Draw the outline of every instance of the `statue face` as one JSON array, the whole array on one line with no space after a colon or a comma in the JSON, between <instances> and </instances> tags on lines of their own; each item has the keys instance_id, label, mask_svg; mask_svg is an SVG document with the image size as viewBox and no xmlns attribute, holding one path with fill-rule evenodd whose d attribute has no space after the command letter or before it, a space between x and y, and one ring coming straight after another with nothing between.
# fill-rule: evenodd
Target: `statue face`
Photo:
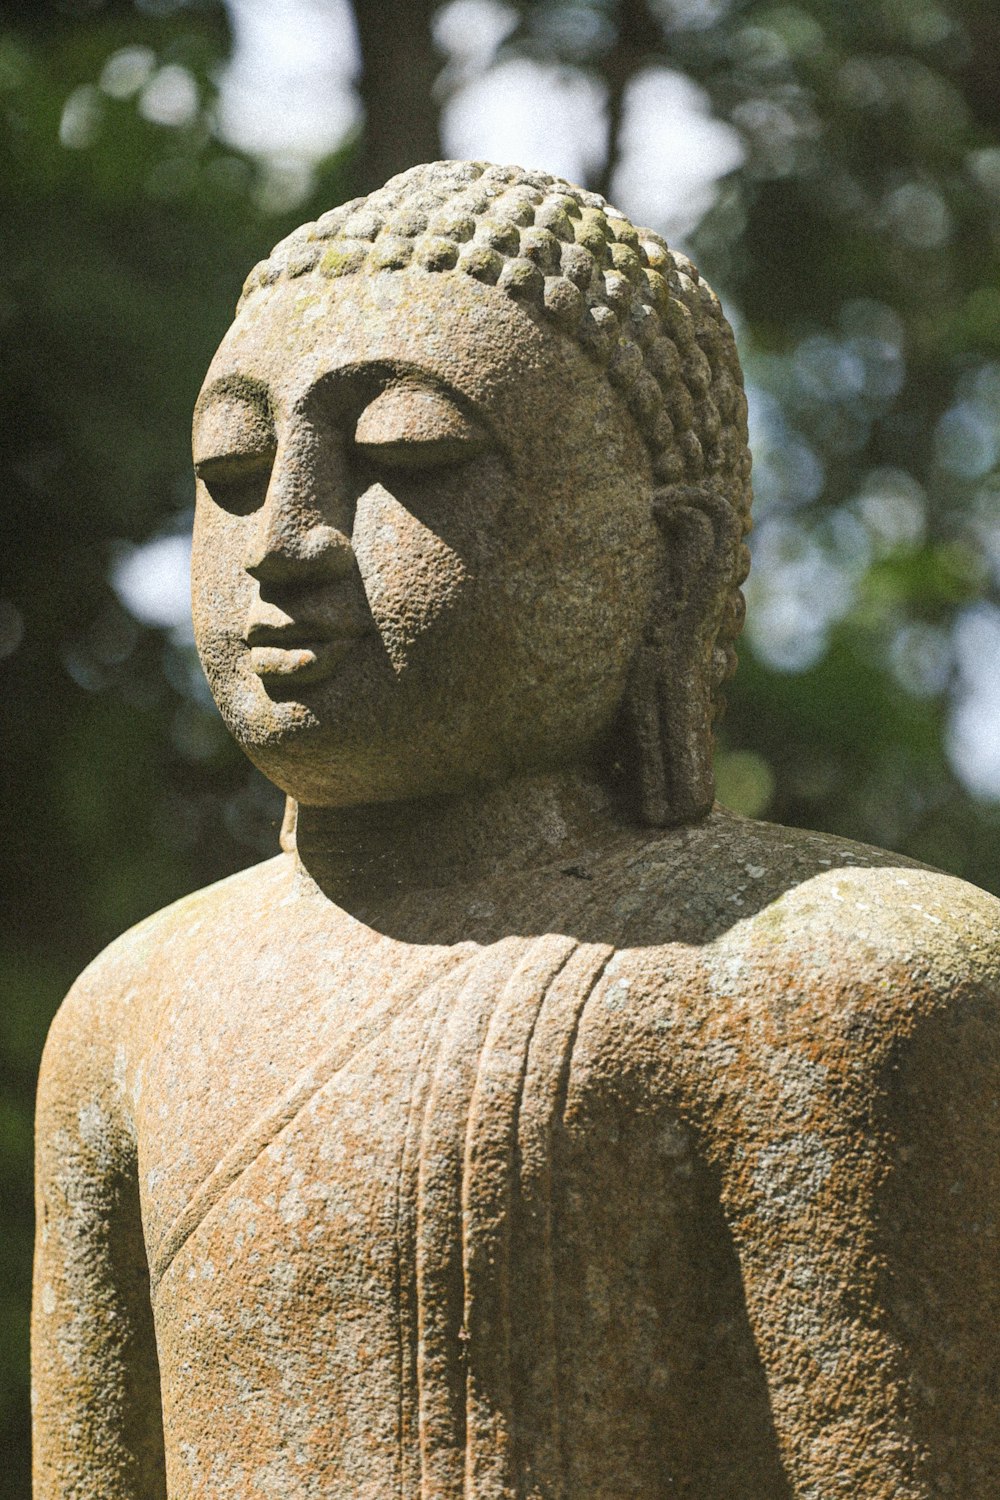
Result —
<instances>
[{"instance_id":1,"label":"statue face","mask_svg":"<svg viewBox=\"0 0 1000 1500\"><path fill-rule=\"evenodd\" d=\"M226 336L210 368L196 411L193 452L198 476L193 575L196 640L212 690L234 736L264 773L304 804L346 805L438 794L585 760L613 720L651 606L659 540L651 514L648 458L636 428L603 376L569 337L535 322L503 293L466 277L400 272L328 281L312 276L284 282L252 300Z\"/></svg>"}]
</instances>

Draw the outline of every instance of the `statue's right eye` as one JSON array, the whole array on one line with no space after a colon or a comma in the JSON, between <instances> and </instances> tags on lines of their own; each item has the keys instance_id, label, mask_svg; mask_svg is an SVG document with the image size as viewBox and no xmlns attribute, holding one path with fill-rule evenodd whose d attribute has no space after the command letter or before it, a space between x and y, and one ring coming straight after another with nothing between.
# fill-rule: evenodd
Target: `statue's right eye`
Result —
<instances>
[{"instance_id":1,"label":"statue's right eye","mask_svg":"<svg viewBox=\"0 0 1000 1500\"><path fill-rule=\"evenodd\" d=\"M215 504L232 515L247 515L263 505L275 456L276 442L273 420L265 394L257 390L225 384L218 389L212 388L197 405L193 435L194 471Z\"/></svg>"},{"instance_id":2,"label":"statue's right eye","mask_svg":"<svg viewBox=\"0 0 1000 1500\"><path fill-rule=\"evenodd\" d=\"M211 498L220 508L233 515L248 515L262 506L266 496L274 455L270 452L238 455L227 455L200 461L195 467L197 476L208 492Z\"/></svg>"}]
</instances>

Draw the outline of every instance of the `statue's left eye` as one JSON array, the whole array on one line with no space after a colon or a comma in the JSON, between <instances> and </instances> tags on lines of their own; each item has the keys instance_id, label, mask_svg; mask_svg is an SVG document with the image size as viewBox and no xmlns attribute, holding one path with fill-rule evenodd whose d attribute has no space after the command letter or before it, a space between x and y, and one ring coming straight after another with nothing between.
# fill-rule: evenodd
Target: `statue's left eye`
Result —
<instances>
[{"instance_id":1,"label":"statue's left eye","mask_svg":"<svg viewBox=\"0 0 1000 1500\"><path fill-rule=\"evenodd\" d=\"M489 441L486 432L453 401L438 391L415 382L403 381L384 389L361 413L354 432L354 448L360 456L395 468L418 469L454 464L466 461L485 449Z\"/></svg>"}]
</instances>

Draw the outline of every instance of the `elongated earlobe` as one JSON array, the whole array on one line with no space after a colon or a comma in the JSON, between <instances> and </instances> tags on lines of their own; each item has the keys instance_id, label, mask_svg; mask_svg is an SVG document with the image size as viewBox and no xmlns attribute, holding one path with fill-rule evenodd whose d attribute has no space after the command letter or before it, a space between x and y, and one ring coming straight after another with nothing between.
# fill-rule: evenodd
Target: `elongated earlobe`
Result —
<instances>
[{"instance_id":1,"label":"elongated earlobe","mask_svg":"<svg viewBox=\"0 0 1000 1500\"><path fill-rule=\"evenodd\" d=\"M714 693L726 670L715 660L717 637L741 574L742 517L727 500L706 486L673 486L655 493L652 506L662 537L662 559L651 618L635 662L624 706L638 758L638 791L643 820L658 827L698 820L710 811L714 800L713 725L716 709Z\"/></svg>"}]
</instances>

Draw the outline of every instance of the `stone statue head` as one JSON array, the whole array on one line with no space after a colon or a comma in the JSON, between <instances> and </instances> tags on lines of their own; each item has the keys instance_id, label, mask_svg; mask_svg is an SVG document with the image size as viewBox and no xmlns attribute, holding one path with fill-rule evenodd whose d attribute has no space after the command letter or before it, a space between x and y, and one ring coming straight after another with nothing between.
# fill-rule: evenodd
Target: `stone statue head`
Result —
<instances>
[{"instance_id":1,"label":"stone statue head","mask_svg":"<svg viewBox=\"0 0 1000 1500\"><path fill-rule=\"evenodd\" d=\"M193 569L196 637L210 683L228 724L253 761L299 802L344 806L445 793L531 771L590 763L611 779L648 823L686 822L712 806L711 740L742 619L750 498L745 399L734 341L717 299L688 260L590 193L543 174L470 162L421 165L292 233L249 275L235 320L213 361L195 413L198 495Z\"/></svg>"}]
</instances>

